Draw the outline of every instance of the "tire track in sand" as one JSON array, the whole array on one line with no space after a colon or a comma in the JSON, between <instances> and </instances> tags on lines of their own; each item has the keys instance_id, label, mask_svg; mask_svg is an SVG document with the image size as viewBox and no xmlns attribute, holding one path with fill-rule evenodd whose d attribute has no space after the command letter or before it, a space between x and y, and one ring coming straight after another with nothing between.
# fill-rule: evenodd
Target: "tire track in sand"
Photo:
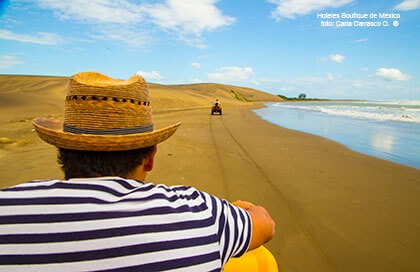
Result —
<instances>
[{"instance_id":1,"label":"tire track in sand","mask_svg":"<svg viewBox=\"0 0 420 272\"><path fill-rule=\"evenodd\" d=\"M222 158L220 150L217 144L217 142L215 138L213 124L213 115L210 115L209 122L209 128L211 136L212 142L216 155L216 159L220 170L221 176L222 181L221 182L223 189L225 193L225 197L226 199L230 199L230 192L228 183L226 177L226 173L222 163Z\"/></svg>"},{"instance_id":2,"label":"tire track in sand","mask_svg":"<svg viewBox=\"0 0 420 272\"><path fill-rule=\"evenodd\" d=\"M307 240L314 250L319 256L325 266L329 268L329 271L337 271L337 269L324 250L319 244L307 225L299 214L298 209L294 207L288 199L282 192L271 180L263 168L256 162L251 154L248 153L246 149L232 133L227 125L225 120L223 116L221 116L221 121L225 131L237 146L243 153L252 164L258 171L262 179L262 181L269 185L271 189L275 192L279 200L283 205L289 213L291 217L299 228L301 232ZM226 184L226 189L230 189L229 188L226 181L226 176L220 155L220 151L218 151L217 143L214 137L213 132L212 126L210 126L212 136L218 158L219 164L224 177L223 183Z\"/></svg>"}]
</instances>

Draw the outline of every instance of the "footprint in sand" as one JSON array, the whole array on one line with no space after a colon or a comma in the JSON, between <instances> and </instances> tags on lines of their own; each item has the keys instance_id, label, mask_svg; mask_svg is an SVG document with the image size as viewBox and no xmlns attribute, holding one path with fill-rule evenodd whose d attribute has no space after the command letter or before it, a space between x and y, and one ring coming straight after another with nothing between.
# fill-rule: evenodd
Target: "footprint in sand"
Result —
<instances>
[{"instance_id":1,"label":"footprint in sand","mask_svg":"<svg viewBox=\"0 0 420 272\"><path fill-rule=\"evenodd\" d=\"M10 138L5 137L1 137L0 140L0 144L8 144L14 142L9 139Z\"/></svg>"},{"instance_id":2,"label":"footprint in sand","mask_svg":"<svg viewBox=\"0 0 420 272\"><path fill-rule=\"evenodd\" d=\"M18 140L14 141L9 139L10 138L5 137L1 137L0 140L0 148L3 149L10 149L19 147L25 145L30 141L27 140Z\"/></svg>"}]
</instances>

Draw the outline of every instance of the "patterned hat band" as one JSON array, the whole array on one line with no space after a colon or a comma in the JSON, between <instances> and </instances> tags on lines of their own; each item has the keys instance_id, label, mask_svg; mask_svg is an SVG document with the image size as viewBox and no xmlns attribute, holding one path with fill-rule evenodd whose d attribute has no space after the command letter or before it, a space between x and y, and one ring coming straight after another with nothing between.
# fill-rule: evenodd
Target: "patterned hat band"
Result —
<instances>
[{"instance_id":1,"label":"patterned hat band","mask_svg":"<svg viewBox=\"0 0 420 272\"><path fill-rule=\"evenodd\" d=\"M136 100L132 98L126 98L112 97L93 95L67 95L66 98L67 101L71 100L75 100L90 101L88 100L95 101L108 101L108 99L113 101L114 102L118 102L129 103L139 105L148 106L152 103L149 101L144 101Z\"/></svg>"}]
</instances>

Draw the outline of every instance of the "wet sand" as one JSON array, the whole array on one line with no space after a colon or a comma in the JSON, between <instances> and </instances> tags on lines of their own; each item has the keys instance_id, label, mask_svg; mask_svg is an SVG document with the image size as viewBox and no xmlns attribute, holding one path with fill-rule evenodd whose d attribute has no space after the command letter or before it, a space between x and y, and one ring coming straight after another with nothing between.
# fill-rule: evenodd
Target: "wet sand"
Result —
<instances>
[{"instance_id":1,"label":"wet sand","mask_svg":"<svg viewBox=\"0 0 420 272\"><path fill-rule=\"evenodd\" d=\"M352 151L338 143L316 136L282 128L262 120L252 110L275 98L250 90L229 86L204 84L199 87L151 85L155 127L160 127L180 121L182 125L173 137L159 145L155 168L148 176L147 180L156 183L192 185L202 190L232 201L239 199L246 200L265 206L271 213L277 224L276 236L267 246L275 256L281 271L420 271L420 170L382 160ZM65 87L65 78L30 78L18 83L22 78L5 78L0 77L1 84L12 81L8 88L0 91L0 100L7 98L9 102L1 104L0 135L0 188L33 179L62 178L62 174L56 162L56 152L54 148L38 139L29 119L39 115L62 116L62 99ZM223 115L211 115L209 106L216 97L223 103ZM29 97L32 103L25 101Z\"/></svg>"}]
</instances>

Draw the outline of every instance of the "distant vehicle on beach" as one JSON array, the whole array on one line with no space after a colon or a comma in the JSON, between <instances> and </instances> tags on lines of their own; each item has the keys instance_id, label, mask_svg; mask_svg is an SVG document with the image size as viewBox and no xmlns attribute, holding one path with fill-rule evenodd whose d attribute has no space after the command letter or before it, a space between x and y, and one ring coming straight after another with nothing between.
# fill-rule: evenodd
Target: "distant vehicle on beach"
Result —
<instances>
[{"instance_id":1,"label":"distant vehicle on beach","mask_svg":"<svg viewBox=\"0 0 420 272\"><path fill-rule=\"evenodd\" d=\"M217 101L213 106L211 110L211 114L213 115L215 113L220 113L218 114L222 115L222 108L220 104L221 103L217 103Z\"/></svg>"}]
</instances>

